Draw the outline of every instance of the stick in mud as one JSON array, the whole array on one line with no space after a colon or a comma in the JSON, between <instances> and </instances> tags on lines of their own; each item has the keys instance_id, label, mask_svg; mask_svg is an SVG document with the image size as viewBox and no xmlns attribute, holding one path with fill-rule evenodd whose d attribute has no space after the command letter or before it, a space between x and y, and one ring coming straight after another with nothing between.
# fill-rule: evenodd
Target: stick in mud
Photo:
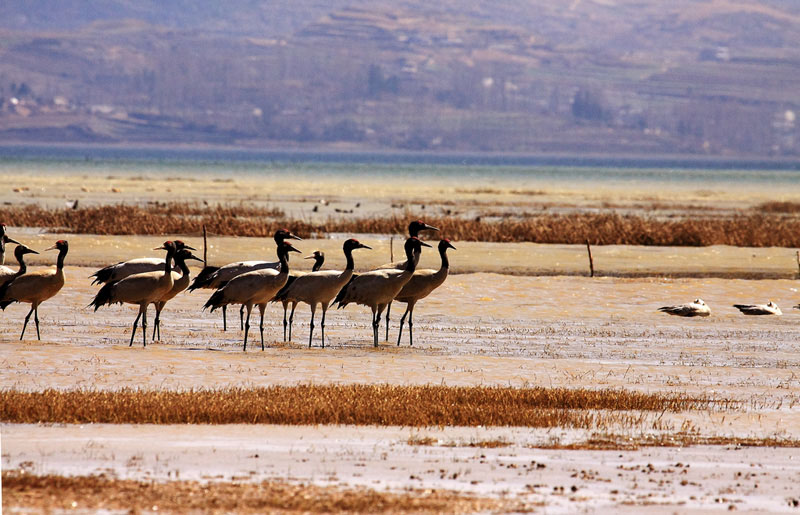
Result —
<instances>
[{"instance_id":1,"label":"stick in mud","mask_svg":"<svg viewBox=\"0 0 800 515\"><path fill-rule=\"evenodd\" d=\"M594 277L594 272L593 259L591 251L589 239L586 240L586 245L588 254L590 271L590 277Z\"/></svg>"}]
</instances>

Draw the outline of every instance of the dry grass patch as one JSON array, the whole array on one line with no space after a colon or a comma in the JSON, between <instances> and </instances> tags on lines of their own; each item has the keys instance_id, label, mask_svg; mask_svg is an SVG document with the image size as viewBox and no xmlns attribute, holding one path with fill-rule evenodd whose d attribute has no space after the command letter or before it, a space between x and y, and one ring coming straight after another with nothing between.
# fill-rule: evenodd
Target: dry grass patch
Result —
<instances>
[{"instance_id":1,"label":"dry grass patch","mask_svg":"<svg viewBox=\"0 0 800 515\"><path fill-rule=\"evenodd\" d=\"M76 423L231 424L237 423L305 425L328 424L376 425L423 427L440 426L502 426L557 427L592 429L613 426L630 428L649 427L658 429L659 413L690 410L728 408L733 405L684 395L649 394L612 389L598 390L555 388L530 388L364 385L300 385L291 387L277 386L251 389L235 388L220 390L160 391L126 389L118 391L64 391L52 389L35 392L8 390L0 391L0 421L12 423Z\"/></svg>"},{"instance_id":2,"label":"dry grass patch","mask_svg":"<svg viewBox=\"0 0 800 515\"><path fill-rule=\"evenodd\" d=\"M531 446L531 448L561 450L636 450L647 447L677 447L700 446L764 447L787 448L800 448L800 440L775 437L744 437L722 436L705 436L691 432L681 432L656 435L626 436L605 435L567 444L556 443Z\"/></svg>"},{"instance_id":3,"label":"dry grass patch","mask_svg":"<svg viewBox=\"0 0 800 515\"><path fill-rule=\"evenodd\" d=\"M128 205L105 206L76 209L47 210L37 206L7 207L0 210L0 218L9 226L43 227L54 231L84 234L141 234L146 235L199 234L205 224L210 234L269 238L277 228L287 227L304 238L314 234L345 233L404 234L409 220L421 217L427 222L442 229L442 234L455 241L528 242L563 244L582 244L587 240L597 245L701 246L722 245L757 247L800 247L800 217L762 212L736 215L732 217L684 218L665 220L649 216L600 213L544 214L490 221L450 217L434 217L409 213L379 218L331 218L321 223L285 218L279 210L242 206L208 206L168 203L143 207Z\"/></svg>"},{"instance_id":4,"label":"dry grass patch","mask_svg":"<svg viewBox=\"0 0 800 515\"><path fill-rule=\"evenodd\" d=\"M507 501L478 498L454 492L436 490L416 491L398 494L365 489L344 489L270 481L255 483L173 481L165 483L123 480L95 476L71 477L50 475L36 476L18 471L9 471L2 474L4 511L15 508L48 512L64 510L122 510L133 513L145 512L262 513L460 513L514 511L521 509L518 504Z\"/></svg>"}]
</instances>

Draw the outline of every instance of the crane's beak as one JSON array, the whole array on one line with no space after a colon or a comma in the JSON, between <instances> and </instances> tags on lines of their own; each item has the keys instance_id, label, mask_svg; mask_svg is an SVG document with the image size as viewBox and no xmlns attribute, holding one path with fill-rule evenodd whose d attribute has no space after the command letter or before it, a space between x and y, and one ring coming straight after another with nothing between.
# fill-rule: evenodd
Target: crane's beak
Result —
<instances>
[{"instance_id":1,"label":"crane's beak","mask_svg":"<svg viewBox=\"0 0 800 515\"><path fill-rule=\"evenodd\" d=\"M302 241L302 238L293 234L294 233L289 233L289 234L288 238Z\"/></svg>"},{"instance_id":2,"label":"crane's beak","mask_svg":"<svg viewBox=\"0 0 800 515\"><path fill-rule=\"evenodd\" d=\"M191 254L184 259L189 260L194 260L202 262L204 262L204 260L192 254ZM183 247L187 249L190 247Z\"/></svg>"},{"instance_id":3,"label":"crane's beak","mask_svg":"<svg viewBox=\"0 0 800 515\"><path fill-rule=\"evenodd\" d=\"M428 224L424 224L424 228L421 230L429 230L436 231L440 231L440 229L429 225Z\"/></svg>"},{"instance_id":4,"label":"crane's beak","mask_svg":"<svg viewBox=\"0 0 800 515\"><path fill-rule=\"evenodd\" d=\"M372 248L364 244L358 244L360 245L359 248L362 248L372 250Z\"/></svg>"},{"instance_id":5,"label":"crane's beak","mask_svg":"<svg viewBox=\"0 0 800 515\"><path fill-rule=\"evenodd\" d=\"M312 255L304 257L303 259L316 259L316 256L312 254Z\"/></svg>"},{"instance_id":6,"label":"crane's beak","mask_svg":"<svg viewBox=\"0 0 800 515\"><path fill-rule=\"evenodd\" d=\"M47 248L48 249L43 249L46 251L52 250L56 250L58 248L56 243L52 246Z\"/></svg>"},{"instance_id":7,"label":"crane's beak","mask_svg":"<svg viewBox=\"0 0 800 515\"><path fill-rule=\"evenodd\" d=\"M21 243L9 237L4 235L3 237L5 242L7 243L11 243L19 245L21 245Z\"/></svg>"},{"instance_id":8,"label":"crane's beak","mask_svg":"<svg viewBox=\"0 0 800 515\"><path fill-rule=\"evenodd\" d=\"M432 248L432 246L420 240L421 247L422 246Z\"/></svg>"},{"instance_id":9,"label":"crane's beak","mask_svg":"<svg viewBox=\"0 0 800 515\"><path fill-rule=\"evenodd\" d=\"M446 243L446 248L451 248L449 249L457 250L455 246L454 246L449 242Z\"/></svg>"},{"instance_id":10,"label":"crane's beak","mask_svg":"<svg viewBox=\"0 0 800 515\"><path fill-rule=\"evenodd\" d=\"M184 244L183 248L189 250L198 250L195 248Z\"/></svg>"},{"instance_id":11,"label":"crane's beak","mask_svg":"<svg viewBox=\"0 0 800 515\"><path fill-rule=\"evenodd\" d=\"M26 247L23 245L22 245L24 248L24 253L29 253L38 254L40 253L28 247Z\"/></svg>"}]
</instances>

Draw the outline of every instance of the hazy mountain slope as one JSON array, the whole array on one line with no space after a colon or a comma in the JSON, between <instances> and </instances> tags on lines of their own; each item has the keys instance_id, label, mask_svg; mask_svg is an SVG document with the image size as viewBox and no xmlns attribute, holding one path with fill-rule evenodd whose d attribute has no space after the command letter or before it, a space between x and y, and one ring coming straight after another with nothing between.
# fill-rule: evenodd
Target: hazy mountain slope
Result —
<instances>
[{"instance_id":1,"label":"hazy mountain slope","mask_svg":"<svg viewBox=\"0 0 800 515\"><path fill-rule=\"evenodd\" d=\"M130 142L161 141L320 145L345 144L361 147L515 151L669 153L679 152L742 155L799 155L800 139L794 113L800 109L800 3L786 0L739 1L733 0L570 0L562 3L545 0L461 0L377 2L307 0L277 3L235 0L223 4L207 0L158 3L154 1L32 0L0 3L0 38L0 135L4 138Z\"/></svg>"}]
</instances>

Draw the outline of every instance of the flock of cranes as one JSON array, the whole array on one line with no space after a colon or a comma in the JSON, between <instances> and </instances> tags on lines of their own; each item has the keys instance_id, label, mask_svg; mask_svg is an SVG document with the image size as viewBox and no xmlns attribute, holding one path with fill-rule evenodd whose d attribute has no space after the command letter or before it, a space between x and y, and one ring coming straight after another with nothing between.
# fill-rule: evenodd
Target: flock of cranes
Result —
<instances>
[{"instance_id":1,"label":"flock of cranes","mask_svg":"<svg viewBox=\"0 0 800 515\"><path fill-rule=\"evenodd\" d=\"M321 270L325 255L319 251L306 258L316 260L312 272L302 272L290 269L289 254L298 251L288 240L302 239L282 228L274 234L278 261L243 261L216 267L206 265L192 282L186 260L204 261L192 254L193 248L179 240L167 242L153 250L166 251L165 258L139 258L101 268L89 277L102 286L90 304L96 310L105 305L128 303L139 307L132 328L129 345L133 345L136 332L141 320L143 346L147 344L147 309L151 304L155 307L152 340L161 339L160 316L167 302L185 290L210 289L214 291L202 308L213 311L221 307L223 314L223 330L227 330L227 305L240 305L240 326L244 333L242 349L246 351L253 306L259 308L259 328L262 351L264 347L263 319L267 305L272 302L282 302L284 311L284 341L292 339L292 324L296 306L300 303L309 304L311 313L307 345L312 346L317 306L321 306L320 339L324 349L326 313L333 303L340 309L352 303L369 307L372 313L373 345L378 346L381 314L386 310L386 341L389 336L389 313L393 301L405 303L406 309L401 319L397 342L399 346L407 316L409 343L413 346L413 311L417 303L443 284L449 272L448 250L456 248L446 239L441 239L437 245L442 264L438 270L417 268L423 247L432 247L418 238L422 231L440 231L418 220L409 223L409 236L404 245L405 259L362 273L355 273L353 250L371 248L352 238L342 244L347 266L341 271ZM25 318L20 339L22 340L32 313L40 340L38 308L41 303L56 295L65 284L64 263L69 247L67 240L60 240L47 250L59 250L55 267L28 271L24 255L39 253L7 236L5 224L0 224L0 310L15 302L29 303L31 307ZM710 316L710 308L701 298L689 303L662 307L658 311L682 317ZM733 305L746 315L781 315L781 309L771 301L766 304ZM7 244L16 244L14 255L19 265L16 270L4 265ZM291 312L287 320L287 310L291 303Z\"/></svg>"},{"instance_id":2,"label":"flock of cranes","mask_svg":"<svg viewBox=\"0 0 800 515\"><path fill-rule=\"evenodd\" d=\"M286 229L280 229L274 233L278 262L244 261L218 267L206 266L192 282L187 260L204 261L192 254L193 248L179 240L166 242L153 250L165 250L165 258L139 258L104 267L90 276L101 287L89 305L95 310L106 305L126 303L139 306L130 337L131 347L141 320L143 346L147 344L147 308L152 304L155 308L152 339L160 338L160 315L167 302L184 290L211 289L215 290L202 308L223 309L223 330L227 329L225 310L229 304L241 305L240 316L244 333L243 348L246 352L253 306L258 307L260 314L259 328L262 351L264 347L263 319L268 302L282 302L284 309L284 340L290 339L295 307L300 303L309 304L311 312L308 343L312 346L317 306L322 308L320 328L321 347L325 347L325 321L328 308L334 303L340 308L352 303L368 306L372 310L373 344L378 347L378 330L381 314L395 300L408 304L402 319L397 344L401 342L402 328L408 315L409 341L413 346L413 312L415 304L441 285L447 277L449 265L446 251L455 247L445 238L438 245L441 261L440 270L417 270L422 247L432 247L419 239L419 232L440 230L421 221L414 221L409 224L409 236L404 245L405 261L385 265L369 272L355 273L353 250L371 248L354 239L348 239L342 244L347 266L341 271L321 270L325 255L318 251L308 257L316 260L311 273L290 270L289 253L300 252L288 240L301 240ZM31 309L25 319L20 341L30 318L33 313L39 339L38 305L56 294L64 284L64 259L68 251L68 242L60 239L51 249L59 250L56 269L28 271L24 256L35 251L7 236L5 225L0 224L0 260L4 260L6 243L16 244L15 257L20 265L17 270L0 265L0 305L2 309L15 302L31 303ZM293 307L287 323L286 313L290 303ZM389 318L387 309L387 340Z\"/></svg>"}]
</instances>

